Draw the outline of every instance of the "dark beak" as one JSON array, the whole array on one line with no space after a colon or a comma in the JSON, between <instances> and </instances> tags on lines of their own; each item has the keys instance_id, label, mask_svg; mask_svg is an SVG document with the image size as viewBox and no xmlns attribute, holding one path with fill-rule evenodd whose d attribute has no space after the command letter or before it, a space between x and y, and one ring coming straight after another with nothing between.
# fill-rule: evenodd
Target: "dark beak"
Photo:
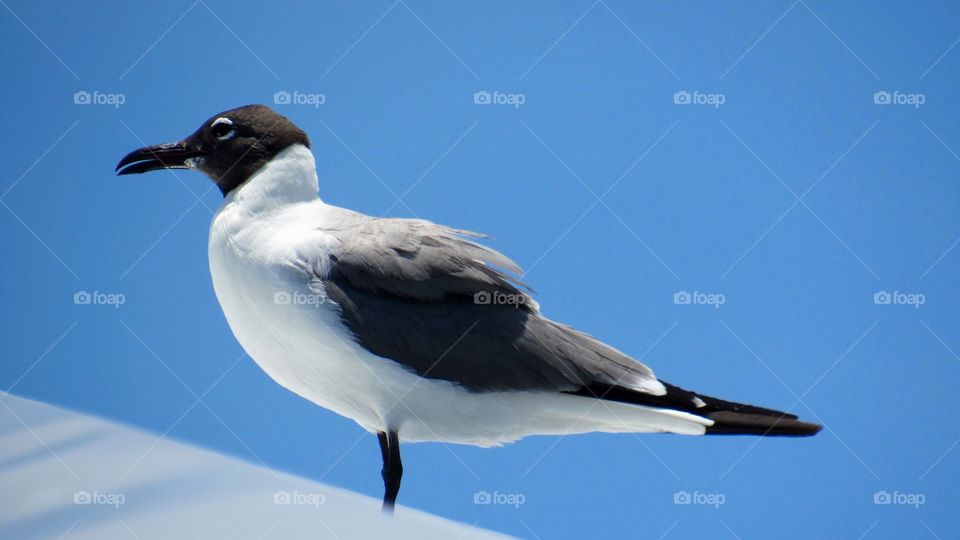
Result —
<instances>
[{"instance_id":1,"label":"dark beak","mask_svg":"<svg viewBox=\"0 0 960 540\"><path fill-rule=\"evenodd\" d=\"M177 169L192 168L193 164L187 162L192 158L202 157L207 153L189 138L181 141L146 147L136 150L128 154L117 164L116 169L118 175L137 174L162 169Z\"/></svg>"}]
</instances>

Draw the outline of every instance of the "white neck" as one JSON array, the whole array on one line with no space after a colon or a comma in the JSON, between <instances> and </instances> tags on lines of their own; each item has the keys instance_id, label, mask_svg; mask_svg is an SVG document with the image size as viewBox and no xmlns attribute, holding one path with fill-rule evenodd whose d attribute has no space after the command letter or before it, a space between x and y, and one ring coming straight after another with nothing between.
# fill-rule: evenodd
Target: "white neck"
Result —
<instances>
[{"instance_id":1,"label":"white neck","mask_svg":"<svg viewBox=\"0 0 960 540\"><path fill-rule=\"evenodd\" d=\"M302 144L295 144L279 153L256 172L243 184L232 191L225 197L224 204L236 203L246 207L273 207L318 199L318 180L313 156L310 150Z\"/></svg>"}]
</instances>

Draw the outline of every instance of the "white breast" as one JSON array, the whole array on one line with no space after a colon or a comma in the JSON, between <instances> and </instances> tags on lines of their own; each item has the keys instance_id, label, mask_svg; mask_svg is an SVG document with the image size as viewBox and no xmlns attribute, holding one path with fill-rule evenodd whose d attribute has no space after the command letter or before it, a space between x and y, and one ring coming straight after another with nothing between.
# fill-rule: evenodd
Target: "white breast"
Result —
<instances>
[{"instance_id":1,"label":"white breast","mask_svg":"<svg viewBox=\"0 0 960 540\"><path fill-rule=\"evenodd\" d=\"M312 402L354 419L369 429L382 429L382 420L374 402L364 399L364 395L376 387L378 374L358 356L364 352L352 340L339 319L335 306L327 301L322 284L315 275L324 275L329 264L328 252L336 240L322 231L325 219L335 219L336 209L331 210L316 197L316 182L312 157L304 147L294 147L281 154L225 199L212 221L209 240L209 260L214 289L231 329L247 353L279 384ZM311 176L314 187L309 197Z\"/></svg>"}]
</instances>

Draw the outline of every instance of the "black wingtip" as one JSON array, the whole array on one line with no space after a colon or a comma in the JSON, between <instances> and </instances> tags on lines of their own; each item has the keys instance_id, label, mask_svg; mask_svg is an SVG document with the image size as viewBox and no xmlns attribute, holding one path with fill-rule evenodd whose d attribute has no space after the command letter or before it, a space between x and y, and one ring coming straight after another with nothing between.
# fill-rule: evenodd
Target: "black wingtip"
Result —
<instances>
[{"instance_id":1,"label":"black wingtip","mask_svg":"<svg viewBox=\"0 0 960 540\"><path fill-rule=\"evenodd\" d=\"M788 415L774 416L726 411L717 411L706 416L714 421L714 425L706 428L706 435L749 435L806 437L816 435L823 427L819 424L801 421Z\"/></svg>"},{"instance_id":2,"label":"black wingtip","mask_svg":"<svg viewBox=\"0 0 960 540\"><path fill-rule=\"evenodd\" d=\"M596 383L572 393L583 396L647 406L678 410L712 420L714 424L705 429L705 435L742 435L803 437L815 435L822 429L821 425L800 420L796 415L772 409L719 399L685 390L661 380L666 392L662 395L656 396L617 386Z\"/></svg>"}]
</instances>

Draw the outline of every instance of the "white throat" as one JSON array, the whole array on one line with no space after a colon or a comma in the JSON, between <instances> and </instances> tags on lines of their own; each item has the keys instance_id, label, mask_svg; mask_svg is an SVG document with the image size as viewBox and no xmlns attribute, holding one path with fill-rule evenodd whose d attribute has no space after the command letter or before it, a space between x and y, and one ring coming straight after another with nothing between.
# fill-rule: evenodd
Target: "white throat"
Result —
<instances>
[{"instance_id":1,"label":"white throat","mask_svg":"<svg viewBox=\"0 0 960 540\"><path fill-rule=\"evenodd\" d=\"M294 144L278 154L225 197L224 204L238 203L244 206L280 206L285 204L309 201L318 198L318 182L314 158L311 151L303 144Z\"/></svg>"}]
</instances>

